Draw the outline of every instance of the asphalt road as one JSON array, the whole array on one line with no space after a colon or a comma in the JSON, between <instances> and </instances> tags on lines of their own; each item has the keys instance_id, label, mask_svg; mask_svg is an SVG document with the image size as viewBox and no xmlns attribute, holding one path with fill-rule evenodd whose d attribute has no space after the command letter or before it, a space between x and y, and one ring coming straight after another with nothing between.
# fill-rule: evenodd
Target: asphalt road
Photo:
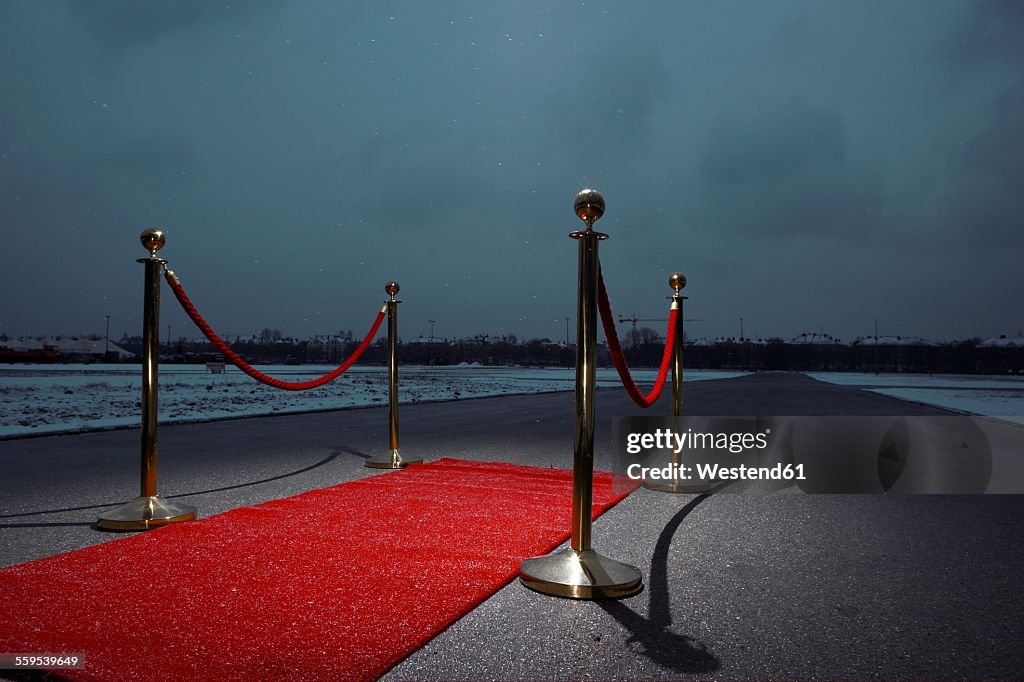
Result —
<instances>
[{"instance_id":1,"label":"asphalt road","mask_svg":"<svg viewBox=\"0 0 1024 682\"><path fill-rule=\"evenodd\" d=\"M622 601L586 602L543 596L513 582L391 671L385 679L947 679L1024 679L1024 498L1018 495L702 495L674 495L640 489L599 519L594 528L594 548L644 570L645 591ZM195 504L203 516L373 474L362 462L386 451L386 411L377 408L160 427L159 493ZM0 441L0 564L9 565L119 537L91 527L98 513L138 494L139 432L132 430ZM562 393L407 406L401 410L402 451L407 455L505 461L542 466L571 467L572 393ZM850 388L820 383L799 375L770 374L687 385L686 408L690 415L940 415L946 412ZM620 390L598 391L598 468L609 466L611 416L641 414ZM1022 431L1008 425L1000 433L1012 456ZM668 411L665 399L653 412Z\"/></svg>"}]
</instances>

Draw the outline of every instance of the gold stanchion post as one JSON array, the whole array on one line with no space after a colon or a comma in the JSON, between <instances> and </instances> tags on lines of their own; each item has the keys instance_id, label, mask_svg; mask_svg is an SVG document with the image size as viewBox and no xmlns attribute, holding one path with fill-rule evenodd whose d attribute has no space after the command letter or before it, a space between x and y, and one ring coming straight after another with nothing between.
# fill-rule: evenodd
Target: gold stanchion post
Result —
<instances>
[{"instance_id":1,"label":"gold stanchion post","mask_svg":"<svg viewBox=\"0 0 1024 682\"><path fill-rule=\"evenodd\" d=\"M160 279L161 271L166 262L155 255L165 245L165 233L160 228L147 228L141 233L140 240L150 257L138 260L145 268L143 332L141 470L141 492L139 497L98 517L97 527L110 530L142 530L194 519L197 513L194 507L173 502L160 498L156 491L157 439Z\"/></svg>"},{"instance_id":2,"label":"gold stanchion post","mask_svg":"<svg viewBox=\"0 0 1024 682\"><path fill-rule=\"evenodd\" d=\"M398 301L395 297L401 289L396 281L390 281L385 286L385 290L389 297L386 303L388 319L388 340L389 416L389 436L390 454L369 460L365 463L365 467L385 469L399 469L409 465L422 462L422 459L404 458L400 455L399 448L398 413L399 402L398 395L398 371L397 348L398 339L397 324Z\"/></svg>"},{"instance_id":3,"label":"gold stanchion post","mask_svg":"<svg viewBox=\"0 0 1024 682\"><path fill-rule=\"evenodd\" d=\"M618 598L634 594L642 589L642 574L636 567L602 556L591 547L592 523L594 432L595 422L594 393L596 374L597 298L598 286L598 243L608 235L593 230L593 223L603 215L605 207L604 199L596 190L586 189L575 196L574 203L575 214L588 225L586 230L570 233L570 237L579 241L579 288L577 312L577 352L573 473L572 524L570 548L549 555L524 560L520 566L520 580L525 586L536 591L557 596L585 599Z\"/></svg>"},{"instance_id":4,"label":"gold stanchion post","mask_svg":"<svg viewBox=\"0 0 1024 682\"><path fill-rule=\"evenodd\" d=\"M672 416L681 418L683 407L683 357L684 341L683 318L683 302L687 297L681 295L681 290L686 286L687 280L684 274L676 272L669 277L669 286L674 290L670 299L672 303L672 309L677 310L676 328L674 338L672 361Z\"/></svg>"},{"instance_id":5,"label":"gold stanchion post","mask_svg":"<svg viewBox=\"0 0 1024 682\"><path fill-rule=\"evenodd\" d=\"M683 324L683 302L687 297L681 295L681 290L686 286L687 280L684 274L676 272L670 276L668 282L674 293L669 298L672 302L672 308L677 310L676 327L672 352L672 416L676 418L683 417L683 349L684 345ZM713 484L705 483L688 485L680 483L678 479L673 479L669 482L644 481L643 488L664 492L681 493L695 493L709 491ZM670 461L674 471L678 469L680 462L679 454L673 448Z\"/></svg>"}]
</instances>

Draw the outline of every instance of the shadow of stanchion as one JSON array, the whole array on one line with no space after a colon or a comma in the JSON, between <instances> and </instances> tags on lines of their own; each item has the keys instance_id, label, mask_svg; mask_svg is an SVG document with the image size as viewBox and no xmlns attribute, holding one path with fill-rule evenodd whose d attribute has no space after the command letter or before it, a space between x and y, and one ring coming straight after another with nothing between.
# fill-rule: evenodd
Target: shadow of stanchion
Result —
<instances>
[{"instance_id":1,"label":"shadow of stanchion","mask_svg":"<svg viewBox=\"0 0 1024 682\"><path fill-rule=\"evenodd\" d=\"M647 588L648 596L648 616L644 618L621 602L609 600L596 603L631 633L629 643L638 643L643 646L642 654L658 664L676 672L695 673L712 672L719 669L720 661L703 643L691 637L673 632L668 573L668 558L671 542L677 530L688 515L707 498L730 484L725 482L694 498L675 514L660 533L652 557L650 575Z\"/></svg>"},{"instance_id":2,"label":"shadow of stanchion","mask_svg":"<svg viewBox=\"0 0 1024 682\"><path fill-rule=\"evenodd\" d=\"M166 496L169 499L219 492L243 488L279 480L308 472L323 466L329 463L338 457L341 452L337 449L325 458L307 467L275 476L254 481L200 491L196 491Z\"/></svg>"},{"instance_id":3,"label":"shadow of stanchion","mask_svg":"<svg viewBox=\"0 0 1024 682\"><path fill-rule=\"evenodd\" d=\"M171 499L212 493L244 488L288 478L305 473L324 466L334 460L345 451L364 457L369 457L353 450L339 448L323 459L307 467L266 478L233 485L198 491L193 491L172 495L162 496L167 499ZM122 503L122 501L61 508L20 513L0 515L0 519L9 519L105 508L112 507ZM91 525L87 523L66 523L64 524L38 524L41 525ZM17 527L14 523L0 526L0 528Z\"/></svg>"},{"instance_id":4,"label":"shadow of stanchion","mask_svg":"<svg viewBox=\"0 0 1024 682\"><path fill-rule=\"evenodd\" d=\"M96 529L97 525L93 522L53 522L51 523L14 523L0 524L0 529L17 528L36 528L59 527L91 527Z\"/></svg>"},{"instance_id":5,"label":"shadow of stanchion","mask_svg":"<svg viewBox=\"0 0 1024 682\"><path fill-rule=\"evenodd\" d=\"M342 453L353 455L366 460L372 459L373 455L365 453L357 449L345 446L340 446L342 447L338 447L334 453L336 455Z\"/></svg>"}]
</instances>

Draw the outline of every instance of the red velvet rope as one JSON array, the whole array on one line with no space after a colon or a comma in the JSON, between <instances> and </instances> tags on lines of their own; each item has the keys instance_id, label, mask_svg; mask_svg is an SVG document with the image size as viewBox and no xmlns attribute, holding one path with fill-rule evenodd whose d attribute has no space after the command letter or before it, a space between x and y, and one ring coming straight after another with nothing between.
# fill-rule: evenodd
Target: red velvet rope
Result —
<instances>
[{"instance_id":1,"label":"red velvet rope","mask_svg":"<svg viewBox=\"0 0 1024 682\"><path fill-rule=\"evenodd\" d=\"M249 376L269 386L284 390L299 391L315 388L334 380L354 364L369 345L377 333L385 316L385 307L379 312L370 330L354 353L338 367L329 373L313 380L298 382L287 382L269 376L253 368L239 356L219 337L202 317L185 293L176 275L168 269L165 269L165 278L180 304L193 322L204 334L213 346L229 361Z\"/></svg>"},{"instance_id":2,"label":"red velvet rope","mask_svg":"<svg viewBox=\"0 0 1024 682\"><path fill-rule=\"evenodd\" d=\"M666 335L666 341L658 376L651 392L646 395L642 394L633 380L617 335L611 308L602 274L599 270L599 280L598 305L606 338L613 362L626 392L637 405L643 408L651 406L660 396L666 380L671 361L679 310L675 307L670 310Z\"/></svg>"}]
</instances>

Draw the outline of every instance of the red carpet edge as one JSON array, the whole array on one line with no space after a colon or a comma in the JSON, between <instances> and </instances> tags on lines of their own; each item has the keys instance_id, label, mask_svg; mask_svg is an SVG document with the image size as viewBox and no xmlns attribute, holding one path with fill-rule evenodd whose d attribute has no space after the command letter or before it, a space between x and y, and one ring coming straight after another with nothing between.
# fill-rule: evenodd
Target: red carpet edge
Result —
<instances>
[{"instance_id":1,"label":"red carpet edge","mask_svg":"<svg viewBox=\"0 0 1024 682\"><path fill-rule=\"evenodd\" d=\"M569 538L572 472L498 463L440 460L136 535L0 570L5 615L0 628L0 652L85 654L86 669L52 671L72 680L232 680L236 679L359 680L377 678L518 576L520 560L549 552ZM611 474L597 473L594 480L594 519L634 490L613 485Z\"/></svg>"}]
</instances>

